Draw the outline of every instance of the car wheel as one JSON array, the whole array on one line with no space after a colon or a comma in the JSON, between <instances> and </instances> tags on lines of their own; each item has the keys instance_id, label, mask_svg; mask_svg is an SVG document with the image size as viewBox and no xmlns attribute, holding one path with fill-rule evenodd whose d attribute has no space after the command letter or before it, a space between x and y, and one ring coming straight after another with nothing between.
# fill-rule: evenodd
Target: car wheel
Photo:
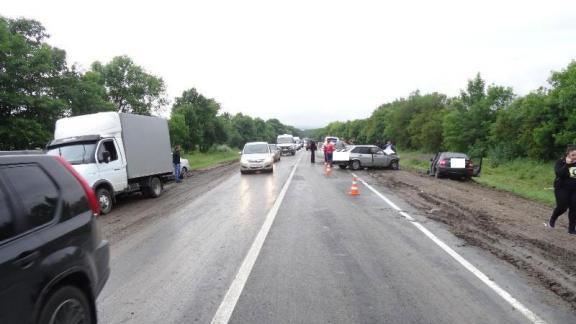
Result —
<instances>
[{"instance_id":1,"label":"car wheel","mask_svg":"<svg viewBox=\"0 0 576 324\"><path fill-rule=\"evenodd\" d=\"M346 169L347 165L339 164L341 165L338 165L340 169Z\"/></svg>"},{"instance_id":2,"label":"car wheel","mask_svg":"<svg viewBox=\"0 0 576 324\"><path fill-rule=\"evenodd\" d=\"M96 191L96 195L99 203L100 209L101 214L103 215L107 214L112 210L113 204L112 196L108 189L104 188L100 188Z\"/></svg>"},{"instance_id":3,"label":"car wheel","mask_svg":"<svg viewBox=\"0 0 576 324\"><path fill-rule=\"evenodd\" d=\"M361 169L361 165L360 161L356 160L352 161L351 165L351 169L353 170L357 170Z\"/></svg>"},{"instance_id":4,"label":"car wheel","mask_svg":"<svg viewBox=\"0 0 576 324\"><path fill-rule=\"evenodd\" d=\"M397 161L392 161L390 165L390 168L394 170L398 170L399 168L399 162Z\"/></svg>"},{"instance_id":5,"label":"car wheel","mask_svg":"<svg viewBox=\"0 0 576 324\"><path fill-rule=\"evenodd\" d=\"M442 176L440 170L436 169L435 174L434 173L435 178L439 179L443 177Z\"/></svg>"},{"instance_id":6,"label":"car wheel","mask_svg":"<svg viewBox=\"0 0 576 324\"><path fill-rule=\"evenodd\" d=\"M60 323L75 323L89 324L94 323L92 305L82 291L75 287L71 286L64 286L55 291L48 299L44 305L40 314L39 323L55 324Z\"/></svg>"},{"instance_id":7,"label":"car wheel","mask_svg":"<svg viewBox=\"0 0 576 324\"><path fill-rule=\"evenodd\" d=\"M162 184L159 178L157 177L153 177L150 181L149 185L146 189L146 195L151 198L156 198L160 196L162 192Z\"/></svg>"},{"instance_id":8,"label":"car wheel","mask_svg":"<svg viewBox=\"0 0 576 324\"><path fill-rule=\"evenodd\" d=\"M243 175L247 173L246 171L242 170L240 170L240 173Z\"/></svg>"},{"instance_id":9,"label":"car wheel","mask_svg":"<svg viewBox=\"0 0 576 324\"><path fill-rule=\"evenodd\" d=\"M186 167L182 167L181 173L180 174L180 178L183 179L186 177L187 177L188 169Z\"/></svg>"}]
</instances>

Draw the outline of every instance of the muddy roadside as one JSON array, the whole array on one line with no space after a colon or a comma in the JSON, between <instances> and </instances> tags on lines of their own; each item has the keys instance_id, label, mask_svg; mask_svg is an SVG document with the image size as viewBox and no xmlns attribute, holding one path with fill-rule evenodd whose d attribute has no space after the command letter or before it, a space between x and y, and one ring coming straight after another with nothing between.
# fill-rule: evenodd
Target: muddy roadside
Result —
<instances>
[{"instance_id":1,"label":"muddy roadside","mask_svg":"<svg viewBox=\"0 0 576 324\"><path fill-rule=\"evenodd\" d=\"M447 225L450 231L469 244L486 249L499 258L508 262L533 278L538 283L551 290L576 309L576 237L567 233L567 218L564 214L553 229L544 226L553 208L543 204L525 199L508 192L492 189L473 182L448 179L437 179L415 171L372 170L368 173L382 185L389 188L420 211L426 217Z\"/></svg>"},{"instance_id":2,"label":"muddy roadside","mask_svg":"<svg viewBox=\"0 0 576 324\"><path fill-rule=\"evenodd\" d=\"M221 179L223 179L238 171L238 161L231 161L207 168L189 172L188 176L180 183L169 183L164 186L164 191L160 197L153 199L148 199L144 198L138 193L123 197L119 197L114 208L110 214L99 216L98 220L101 232L108 241L113 245L124 237L131 235L135 232L144 228L166 216L173 210L180 208L188 202L192 200L218 185Z\"/></svg>"}]
</instances>

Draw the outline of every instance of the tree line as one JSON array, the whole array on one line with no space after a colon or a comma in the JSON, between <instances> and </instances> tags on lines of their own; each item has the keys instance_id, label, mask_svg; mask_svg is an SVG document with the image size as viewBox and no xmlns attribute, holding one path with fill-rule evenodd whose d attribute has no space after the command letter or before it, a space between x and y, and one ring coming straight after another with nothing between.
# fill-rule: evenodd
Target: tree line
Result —
<instances>
[{"instance_id":1,"label":"tree line","mask_svg":"<svg viewBox=\"0 0 576 324\"><path fill-rule=\"evenodd\" d=\"M495 160L502 161L526 157L538 160L547 160L558 158L565 150L567 145L576 144L576 62L571 62L564 70L552 72L548 80L550 87L542 87L524 96L515 95L511 87L486 84L479 74L468 81L466 89L462 90L458 96L452 97L439 93L422 94L418 91L413 92L406 98L401 98L379 106L369 118L342 122L333 122L323 128L312 131L309 135L319 138L328 135L339 136L357 143L381 143L387 140L393 140L399 148L429 152L435 152L443 150L465 152L475 156L489 156Z\"/></svg>"},{"instance_id":2,"label":"tree line","mask_svg":"<svg viewBox=\"0 0 576 324\"><path fill-rule=\"evenodd\" d=\"M46 42L49 37L43 25L38 21L26 19L9 19L0 16L0 150L36 149L44 147L52 137L56 120L60 118L106 111L113 111L146 115L163 113L169 104L163 79L148 72L127 56L116 56L109 63L94 62L87 71L81 71L76 65L68 67L65 51L50 45ZM266 121L241 114L232 115L220 112L220 105L213 99L205 98L193 88L184 92L173 104L169 125L173 144L180 144L189 150L208 150L212 145L225 143L237 148L247 141L258 140L274 141L276 135L285 132L300 133L293 127L285 125L274 118Z\"/></svg>"}]
</instances>

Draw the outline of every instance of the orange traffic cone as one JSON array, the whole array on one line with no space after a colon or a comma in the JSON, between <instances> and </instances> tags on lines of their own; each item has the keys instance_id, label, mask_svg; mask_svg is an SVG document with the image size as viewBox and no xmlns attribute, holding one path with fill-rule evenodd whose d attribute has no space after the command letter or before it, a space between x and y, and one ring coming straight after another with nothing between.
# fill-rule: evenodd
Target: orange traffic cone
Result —
<instances>
[{"instance_id":1,"label":"orange traffic cone","mask_svg":"<svg viewBox=\"0 0 576 324\"><path fill-rule=\"evenodd\" d=\"M354 196L360 195L357 183L357 181L356 177L353 177L352 181L352 185L349 192L349 195Z\"/></svg>"}]
</instances>

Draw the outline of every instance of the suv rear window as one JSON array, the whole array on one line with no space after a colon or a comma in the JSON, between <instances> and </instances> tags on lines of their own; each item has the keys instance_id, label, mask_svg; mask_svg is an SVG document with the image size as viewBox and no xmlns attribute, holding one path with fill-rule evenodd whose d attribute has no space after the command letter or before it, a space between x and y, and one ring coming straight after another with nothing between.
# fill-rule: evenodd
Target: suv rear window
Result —
<instances>
[{"instance_id":1,"label":"suv rear window","mask_svg":"<svg viewBox=\"0 0 576 324\"><path fill-rule=\"evenodd\" d=\"M22 227L17 229L19 233L24 232L47 223L53 219L55 214L59 197L59 193L58 189L54 183L45 172L38 165L32 164L22 165L4 168L0 172L3 173L4 178L8 180L11 190L19 200L23 209L25 217Z\"/></svg>"}]
</instances>

